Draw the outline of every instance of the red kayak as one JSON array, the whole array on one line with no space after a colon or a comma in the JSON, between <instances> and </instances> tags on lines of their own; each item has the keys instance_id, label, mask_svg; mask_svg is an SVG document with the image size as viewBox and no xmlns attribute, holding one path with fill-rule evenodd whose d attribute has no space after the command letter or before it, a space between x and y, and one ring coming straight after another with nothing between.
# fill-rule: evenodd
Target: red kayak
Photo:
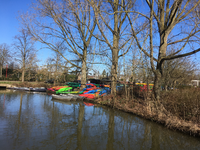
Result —
<instances>
[{"instance_id":1,"label":"red kayak","mask_svg":"<svg viewBox=\"0 0 200 150\"><path fill-rule=\"evenodd\" d=\"M96 98L95 94L79 94L79 96L86 97L86 98L95 99Z\"/></svg>"}]
</instances>

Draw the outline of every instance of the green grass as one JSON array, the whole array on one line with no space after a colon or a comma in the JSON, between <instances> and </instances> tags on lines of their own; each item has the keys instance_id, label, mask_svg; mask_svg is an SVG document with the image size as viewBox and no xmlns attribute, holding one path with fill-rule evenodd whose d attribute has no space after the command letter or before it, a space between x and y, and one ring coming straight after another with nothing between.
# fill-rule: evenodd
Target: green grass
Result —
<instances>
[{"instance_id":1,"label":"green grass","mask_svg":"<svg viewBox=\"0 0 200 150\"><path fill-rule=\"evenodd\" d=\"M21 82L12 82L6 81L4 82L0 82L0 84L10 84L19 83Z\"/></svg>"}]
</instances>

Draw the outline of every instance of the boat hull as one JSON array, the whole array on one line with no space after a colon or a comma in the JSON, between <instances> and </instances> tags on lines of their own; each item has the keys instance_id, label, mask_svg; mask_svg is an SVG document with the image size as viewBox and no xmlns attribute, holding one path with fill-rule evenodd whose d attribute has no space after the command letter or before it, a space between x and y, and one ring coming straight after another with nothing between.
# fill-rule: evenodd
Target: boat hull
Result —
<instances>
[{"instance_id":1,"label":"boat hull","mask_svg":"<svg viewBox=\"0 0 200 150\"><path fill-rule=\"evenodd\" d=\"M65 95L58 95L52 94L52 99L62 100L65 101L69 101L73 99L74 97L73 96Z\"/></svg>"}]
</instances>

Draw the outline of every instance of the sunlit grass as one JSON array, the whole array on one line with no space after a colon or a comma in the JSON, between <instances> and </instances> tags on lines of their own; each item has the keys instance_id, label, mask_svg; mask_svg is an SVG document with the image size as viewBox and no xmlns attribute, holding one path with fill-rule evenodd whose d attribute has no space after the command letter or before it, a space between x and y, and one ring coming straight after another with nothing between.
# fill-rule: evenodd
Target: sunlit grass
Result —
<instances>
[{"instance_id":1,"label":"sunlit grass","mask_svg":"<svg viewBox=\"0 0 200 150\"><path fill-rule=\"evenodd\" d=\"M1 82L0 80L0 84L11 84L18 83L22 83L20 82L13 82L7 81L3 81Z\"/></svg>"}]
</instances>

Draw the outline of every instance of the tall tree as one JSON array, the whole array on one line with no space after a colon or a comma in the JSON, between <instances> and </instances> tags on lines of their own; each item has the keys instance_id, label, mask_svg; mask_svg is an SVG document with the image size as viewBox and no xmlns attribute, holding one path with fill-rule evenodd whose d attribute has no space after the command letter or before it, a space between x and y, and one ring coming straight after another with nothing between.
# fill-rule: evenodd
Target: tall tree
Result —
<instances>
[{"instance_id":1,"label":"tall tree","mask_svg":"<svg viewBox=\"0 0 200 150\"><path fill-rule=\"evenodd\" d=\"M23 29L21 29L19 35L16 35L14 38L14 44L13 44L16 54L16 60L20 63L22 72L22 82L24 82L24 78L27 65L30 58L34 55L35 55L36 51L34 47L34 43L33 40L32 40L30 35L27 30Z\"/></svg>"},{"instance_id":2,"label":"tall tree","mask_svg":"<svg viewBox=\"0 0 200 150\"><path fill-rule=\"evenodd\" d=\"M146 7L149 9L138 9L138 12L135 11L140 17L140 22L145 21L142 23L146 24L148 21L148 31L146 31L148 36L149 46L150 52L142 47L142 43L138 38L139 35L136 34L136 30L133 25L133 21L131 19L131 15L126 11L129 21L132 26L132 33L136 41L138 46L146 55L150 57L151 61L151 67L153 71L155 77L154 84L154 91L155 99L158 100L160 99L160 94L162 79L163 69L163 65L164 61L174 59L191 55L199 51L198 45L193 45L198 49L195 49L188 44L196 43L198 39L199 30L197 24L195 24L194 19L191 15L195 8L200 4L200 0L189 1L191 0L178 0L174 1L166 0L151 0L153 1L146 0L147 5L142 8ZM176 46L176 51L168 56L166 52L169 50L170 46ZM146 39L142 40L145 41Z\"/></svg>"},{"instance_id":3,"label":"tall tree","mask_svg":"<svg viewBox=\"0 0 200 150\"><path fill-rule=\"evenodd\" d=\"M86 82L86 77L87 57L88 49L91 43L91 39L92 39L96 24L95 18L92 11L90 6L87 0L79 1L81 0L63 0L59 2L52 0L37 0L37 3L33 7L35 11L34 13L27 16L21 16L24 25L29 31L34 38L36 40L44 44L51 49L59 53L67 62L73 66L81 68L71 61L74 60L76 56L82 61L81 71L82 75L81 83L85 86ZM52 41L58 41L56 40L63 41L66 46L67 44L68 55L64 55L60 53L56 47L55 43ZM69 56L70 53L70 58Z\"/></svg>"},{"instance_id":4,"label":"tall tree","mask_svg":"<svg viewBox=\"0 0 200 150\"><path fill-rule=\"evenodd\" d=\"M124 0L120 1L121 0L100 1L88 0L92 6L94 11L97 22L97 25L102 37L101 41L105 42L111 51L112 54L111 59L112 63L111 72L111 81L112 79L111 86L111 93L115 95L116 93L117 72L118 68L118 61L119 57L123 56L128 52L131 47L133 40L129 33L130 33L130 28L127 24L127 16L123 11L125 7L127 10L131 10L133 7L134 1L128 1Z\"/></svg>"}]
</instances>

